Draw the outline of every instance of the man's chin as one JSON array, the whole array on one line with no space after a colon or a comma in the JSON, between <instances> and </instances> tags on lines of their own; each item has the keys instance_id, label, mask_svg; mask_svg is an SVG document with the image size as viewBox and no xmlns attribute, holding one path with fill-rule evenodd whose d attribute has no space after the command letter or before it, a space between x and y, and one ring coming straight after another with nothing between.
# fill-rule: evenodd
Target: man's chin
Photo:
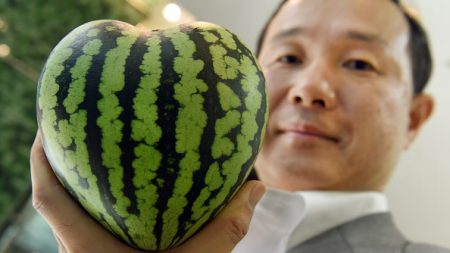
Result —
<instances>
[{"instance_id":1,"label":"man's chin","mask_svg":"<svg viewBox=\"0 0 450 253\"><path fill-rule=\"evenodd\" d=\"M278 166L276 172L262 173L260 179L268 186L280 189L292 191L328 190L333 189L337 184L342 176L342 173L339 173L337 168L328 168L325 166L317 166L317 164L305 164L305 166L295 166L295 164L286 164L286 161L282 166Z\"/></svg>"}]
</instances>

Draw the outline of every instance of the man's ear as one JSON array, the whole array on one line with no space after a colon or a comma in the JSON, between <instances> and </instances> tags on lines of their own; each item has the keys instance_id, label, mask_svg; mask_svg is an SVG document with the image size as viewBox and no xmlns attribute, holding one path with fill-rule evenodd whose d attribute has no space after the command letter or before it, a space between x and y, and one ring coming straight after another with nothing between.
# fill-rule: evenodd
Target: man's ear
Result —
<instances>
[{"instance_id":1,"label":"man's ear","mask_svg":"<svg viewBox=\"0 0 450 253\"><path fill-rule=\"evenodd\" d=\"M414 97L412 102L409 116L408 137L407 141L405 145L405 150L409 147L416 137L424 123L429 119L432 114L434 107L434 101L433 97L427 94L419 94Z\"/></svg>"}]
</instances>

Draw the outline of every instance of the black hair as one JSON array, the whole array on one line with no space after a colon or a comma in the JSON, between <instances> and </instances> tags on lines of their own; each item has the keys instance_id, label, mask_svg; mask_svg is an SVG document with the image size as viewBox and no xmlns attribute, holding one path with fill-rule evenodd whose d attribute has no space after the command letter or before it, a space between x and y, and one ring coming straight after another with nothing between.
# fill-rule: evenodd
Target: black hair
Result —
<instances>
[{"instance_id":1,"label":"black hair","mask_svg":"<svg viewBox=\"0 0 450 253\"><path fill-rule=\"evenodd\" d=\"M432 57L426 32L420 23L408 12L401 5L399 0L390 0L393 2L400 8L409 26L409 54L411 63L413 83L413 90L415 95L421 93L425 88L430 78L432 70ZM269 26L271 22L281 9L289 0L282 0L264 26L259 36L256 47L256 56L259 56L261 48Z\"/></svg>"}]
</instances>

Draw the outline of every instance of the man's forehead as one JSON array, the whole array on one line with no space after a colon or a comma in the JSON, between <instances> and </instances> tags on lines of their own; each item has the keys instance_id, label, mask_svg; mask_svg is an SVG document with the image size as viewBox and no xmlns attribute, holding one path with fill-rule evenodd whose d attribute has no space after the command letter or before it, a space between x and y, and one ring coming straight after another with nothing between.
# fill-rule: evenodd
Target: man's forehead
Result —
<instances>
[{"instance_id":1,"label":"man's forehead","mask_svg":"<svg viewBox=\"0 0 450 253\"><path fill-rule=\"evenodd\" d=\"M368 41L386 42L402 33L407 33L408 29L405 19L399 8L389 0L290 0L282 7L272 23L273 27L272 32L272 36L276 35L281 36L296 33L309 32L327 29L331 32L340 31L353 38L362 39Z\"/></svg>"},{"instance_id":2,"label":"man's forehead","mask_svg":"<svg viewBox=\"0 0 450 253\"><path fill-rule=\"evenodd\" d=\"M321 9L323 11L327 9L337 12L345 10L350 10L352 6L356 9L361 8L372 7L376 6L386 11L390 11L395 10L399 11L399 5L392 0L286 0L283 8L289 6L286 8L293 8L301 6L304 9L309 10L317 10ZM366 14L373 13L373 10L367 10ZM402 15L400 11L398 14Z\"/></svg>"},{"instance_id":3,"label":"man's forehead","mask_svg":"<svg viewBox=\"0 0 450 253\"><path fill-rule=\"evenodd\" d=\"M379 46L385 47L389 44L385 39L381 37L377 34L372 34L366 31L353 30L349 29L349 30L342 34L345 38L353 40L363 42L369 44L376 44ZM301 35L309 32L309 31L300 27L293 27L289 29L282 30L274 35L271 39L274 42L280 41L284 39L288 39L292 37L301 36Z\"/></svg>"}]
</instances>

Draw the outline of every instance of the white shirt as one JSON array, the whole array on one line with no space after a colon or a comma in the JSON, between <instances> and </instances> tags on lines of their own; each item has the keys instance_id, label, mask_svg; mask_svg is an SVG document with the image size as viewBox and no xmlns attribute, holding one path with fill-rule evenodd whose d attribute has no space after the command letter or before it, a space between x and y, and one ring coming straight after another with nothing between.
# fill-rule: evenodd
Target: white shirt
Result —
<instances>
[{"instance_id":1,"label":"white shirt","mask_svg":"<svg viewBox=\"0 0 450 253\"><path fill-rule=\"evenodd\" d=\"M289 192L271 188L267 188L266 193L257 205L247 234L244 238L235 248L231 253L282 253L299 244L336 226L366 215L388 211L387 199L384 194L377 192L329 192L321 191Z\"/></svg>"}]
</instances>

